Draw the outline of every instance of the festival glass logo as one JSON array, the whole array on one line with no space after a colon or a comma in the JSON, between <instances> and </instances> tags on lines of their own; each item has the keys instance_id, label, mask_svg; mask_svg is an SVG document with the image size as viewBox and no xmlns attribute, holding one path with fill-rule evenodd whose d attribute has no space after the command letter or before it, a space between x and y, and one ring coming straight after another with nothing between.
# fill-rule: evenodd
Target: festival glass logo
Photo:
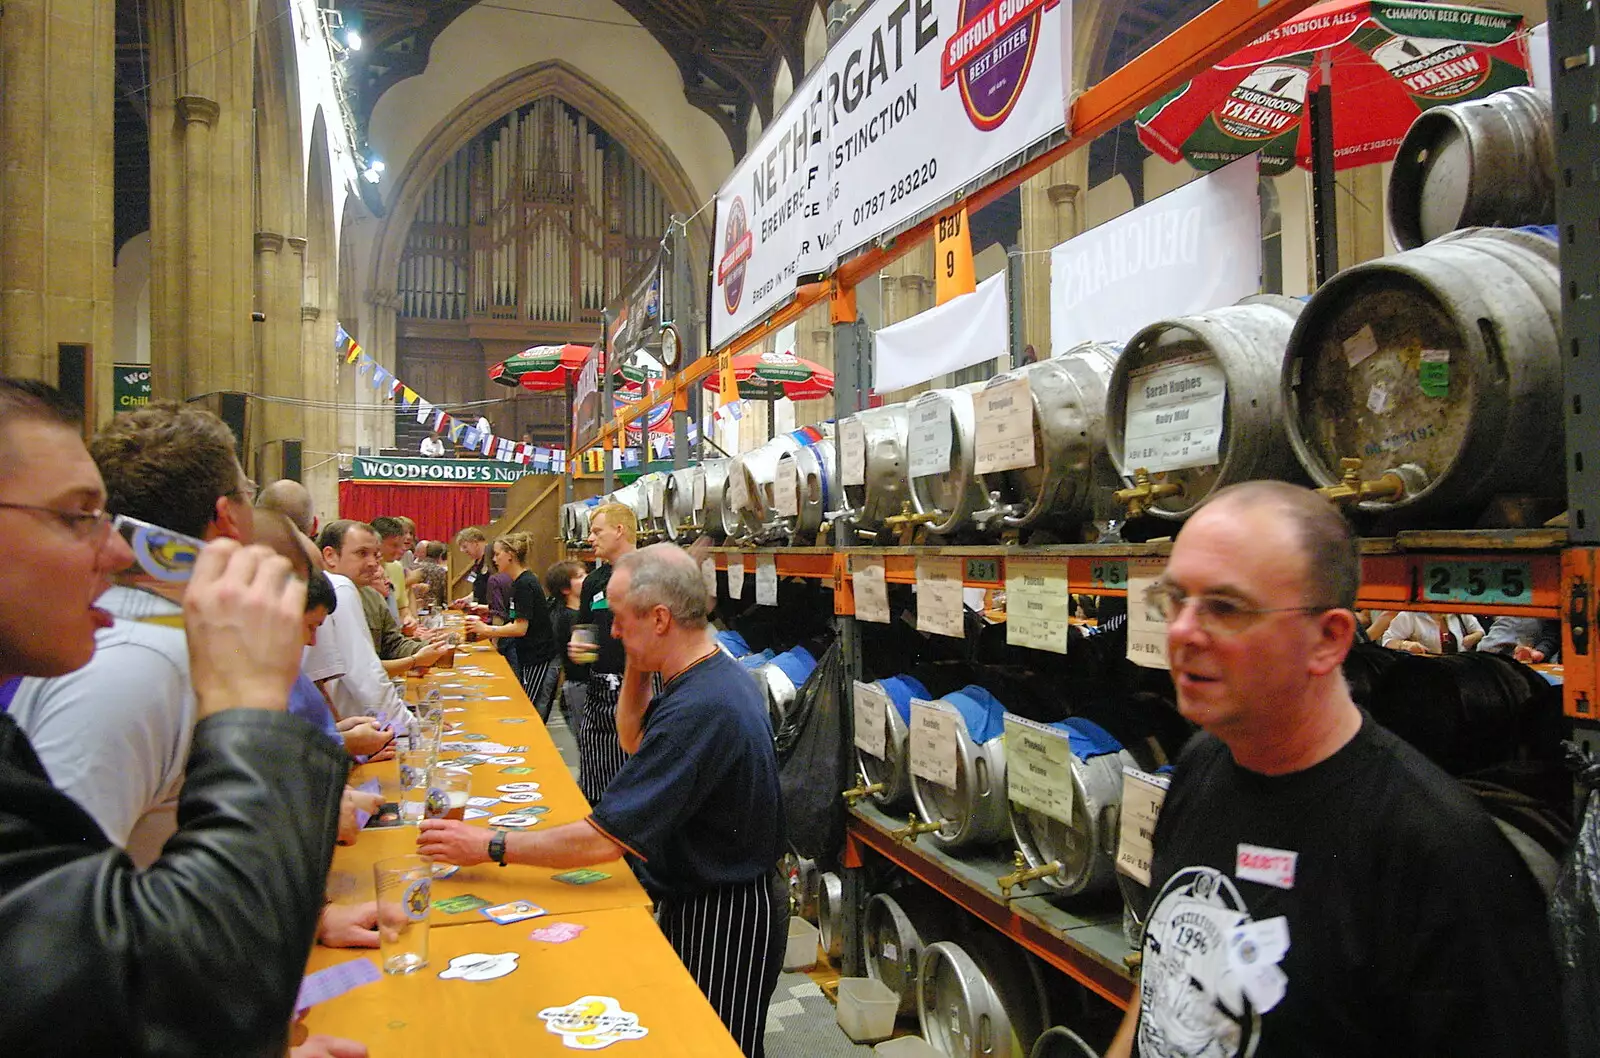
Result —
<instances>
[{"instance_id":1,"label":"festival glass logo","mask_svg":"<svg viewBox=\"0 0 1600 1058\"><path fill-rule=\"evenodd\" d=\"M753 251L753 236L742 197L734 196L723 238L723 254L718 264L717 283L722 286L726 311L730 314L736 312L742 298L749 259Z\"/></svg>"},{"instance_id":2,"label":"festival glass logo","mask_svg":"<svg viewBox=\"0 0 1600 1058\"><path fill-rule=\"evenodd\" d=\"M941 89L958 84L966 112L975 127L986 132L999 128L1012 112L1021 96L1040 43L1040 29L1044 12L1056 7L1060 0L961 0L957 32L945 41L941 64Z\"/></svg>"},{"instance_id":3,"label":"festival glass logo","mask_svg":"<svg viewBox=\"0 0 1600 1058\"><path fill-rule=\"evenodd\" d=\"M1286 133L1299 122L1304 107L1310 72L1303 67L1291 65L1265 65L1245 76L1216 109L1212 116L1217 125L1229 135L1240 140L1269 140Z\"/></svg>"}]
</instances>

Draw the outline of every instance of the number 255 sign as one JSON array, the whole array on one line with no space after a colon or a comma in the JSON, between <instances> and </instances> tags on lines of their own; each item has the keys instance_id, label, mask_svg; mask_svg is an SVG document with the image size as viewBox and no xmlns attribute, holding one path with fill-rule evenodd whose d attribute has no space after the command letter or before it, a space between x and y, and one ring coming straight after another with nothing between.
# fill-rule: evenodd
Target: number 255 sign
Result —
<instances>
[{"instance_id":1,"label":"number 255 sign","mask_svg":"<svg viewBox=\"0 0 1600 1058\"><path fill-rule=\"evenodd\" d=\"M1426 602L1456 602L1477 604L1528 605L1532 604L1532 572L1527 562L1464 561L1435 561L1425 564L1422 570L1421 599Z\"/></svg>"}]
</instances>

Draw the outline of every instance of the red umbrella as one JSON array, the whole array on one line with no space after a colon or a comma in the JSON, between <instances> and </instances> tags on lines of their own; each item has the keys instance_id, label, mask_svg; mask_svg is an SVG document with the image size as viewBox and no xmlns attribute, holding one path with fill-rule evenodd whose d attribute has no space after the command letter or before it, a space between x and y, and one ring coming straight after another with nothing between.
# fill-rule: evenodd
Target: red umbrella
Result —
<instances>
[{"instance_id":1,"label":"red umbrella","mask_svg":"<svg viewBox=\"0 0 1600 1058\"><path fill-rule=\"evenodd\" d=\"M536 392L560 392L565 390L569 377L580 371L591 351L591 347L570 343L559 346L533 346L492 366L488 372L490 380L508 387L519 387ZM618 375L619 388L637 388L644 376L644 372L625 367Z\"/></svg>"},{"instance_id":2,"label":"red umbrella","mask_svg":"<svg viewBox=\"0 0 1600 1058\"><path fill-rule=\"evenodd\" d=\"M1197 169L1211 170L1261 150L1263 173L1280 174L1296 164L1309 169L1312 155L1307 100L1327 79L1334 105L1334 160L1338 170L1392 160L1409 126L1422 110L1528 83L1528 60L1521 16L1500 11L1380 0L1329 0L1304 11L1138 113L1135 123L1141 142L1168 162L1186 160Z\"/></svg>"},{"instance_id":3,"label":"red umbrella","mask_svg":"<svg viewBox=\"0 0 1600 1058\"><path fill-rule=\"evenodd\" d=\"M742 354L733 358L733 367L740 397L744 399L769 400L786 397L792 400L810 400L822 398L833 391L834 374L822 366L784 352ZM704 386L713 392L720 392L720 372L713 372L705 378Z\"/></svg>"}]
</instances>

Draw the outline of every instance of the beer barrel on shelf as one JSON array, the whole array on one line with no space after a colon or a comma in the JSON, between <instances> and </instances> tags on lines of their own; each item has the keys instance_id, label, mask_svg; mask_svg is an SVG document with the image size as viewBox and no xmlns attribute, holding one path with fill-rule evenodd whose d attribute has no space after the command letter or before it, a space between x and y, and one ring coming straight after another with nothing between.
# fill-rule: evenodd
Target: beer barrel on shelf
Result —
<instances>
[{"instance_id":1,"label":"beer barrel on shelf","mask_svg":"<svg viewBox=\"0 0 1600 1058\"><path fill-rule=\"evenodd\" d=\"M774 508L773 488L780 456L799 447L802 443L789 434L781 434L749 452L738 455L729 462L728 475L736 481L726 491L729 498L729 504L739 517L742 526L741 541L764 542L775 532L777 518Z\"/></svg>"},{"instance_id":2,"label":"beer barrel on shelf","mask_svg":"<svg viewBox=\"0 0 1600 1058\"><path fill-rule=\"evenodd\" d=\"M937 846L952 852L974 846L999 842L1009 836L1003 743L1003 706L986 690L973 684L939 699L955 707L962 720L956 747L955 785L951 788L913 774L912 791L917 813L924 822L940 824L940 828L929 835Z\"/></svg>"},{"instance_id":3,"label":"beer barrel on shelf","mask_svg":"<svg viewBox=\"0 0 1600 1058\"><path fill-rule=\"evenodd\" d=\"M1564 426L1560 348L1560 281L1556 245L1538 234L1502 229L1475 229L1453 233L1427 245L1345 270L1319 288L1296 324L1280 379L1294 454L1317 485L1338 483L1343 459L1361 459L1360 477L1371 482L1391 473L1401 494L1361 500L1358 507L1370 513L1472 517L1500 494L1556 499L1564 495Z\"/></svg>"},{"instance_id":4,"label":"beer barrel on shelf","mask_svg":"<svg viewBox=\"0 0 1600 1058\"><path fill-rule=\"evenodd\" d=\"M1049 1000L1037 962L1025 951L990 931L966 932L959 941L938 941L926 947L918 975L918 1013L924 1039L945 1058L1026 1058L1050 1018Z\"/></svg>"},{"instance_id":5,"label":"beer barrel on shelf","mask_svg":"<svg viewBox=\"0 0 1600 1058\"><path fill-rule=\"evenodd\" d=\"M1070 824L1031 807L1012 802L1010 816L1013 837L1029 868L1038 868L1053 862L1061 867L1041 880L1062 895L1077 896L1107 891L1115 885L1115 863L1119 834L1123 766L1137 767L1135 760L1112 735L1092 722L1076 717L1050 725L1067 731L1071 748L1070 772L1073 792Z\"/></svg>"},{"instance_id":6,"label":"beer barrel on shelf","mask_svg":"<svg viewBox=\"0 0 1600 1058\"><path fill-rule=\"evenodd\" d=\"M649 507L647 498L639 483L635 482L617 489L610 494L608 501L620 503L633 511L640 525L643 525L649 516Z\"/></svg>"},{"instance_id":7,"label":"beer barrel on shelf","mask_svg":"<svg viewBox=\"0 0 1600 1058\"><path fill-rule=\"evenodd\" d=\"M910 499L907 466L908 404L901 403L861 411L848 418L859 423L863 436L864 460L863 485L842 485L844 500L858 529L874 532L883 528L885 519L901 513L902 506Z\"/></svg>"},{"instance_id":8,"label":"beer barrel on shelf","mask_svg":"<svg viewBox=\"0 0 1600 1058\"><path fill-rule=\"evenodd\" d=\"M1099 1053L1078 1035L1066 1026L1055 1026L1046 1030L1035 1043L1029 1058L1100 1058Z\"/></svg>"},{"instance_id":9,"label":"beer barrel on shelf","mask_svg":"<svg viewBox=\"0 0 1600 1058\"><path fill-rule=\"evenodd\" d=\"M1107 386L1121 350L1112 344L1084 343L1057 357L995 376L984 387L989 388L1021 377L1028 380L1032 404L1035 463L1032 467L987 474L982 479L991 503L973 519L1002 530L1040 527L1073 528L1089 519L1091 512L1091 489L1094 484L1110 485L1115 473L1106 457L1105 414Z\"/></svg>"},{"instance_id":10,"label":"beer barrel on shelf","mask_svg":"<svg viewBox=\"0 0 1600 1058\"><path fill-rule=\"evenodd\" d=\"M697 535L693 527L701 524L700 509L696 503L696 497L704 495L704 471L699 465L674 470L668 474L665 490L665 510L664 529L668 540L692 539Z\"/></svg>"},{"instance_id":11,"label":"beer barrel on shelf","mask_svg":"<svg viewBox=\"0 0 1600 1058\"><path fill-rule=\"evenodd\" d=\"M828 512L839 509L841 499L832 424L824 424L824 437L779 455L774 483L785 478L792 480L796 497L797 515L776 515L781 531L787 534L788 543L793 547L813 544Z\"/></svg>"},{"instance_id":12,"label":"beer barrel on shelf","mask_svg":"<svg viewBox=\"0 0 1600 1058\"><path fill-rule=\"evenodd\" d=\"M639 534L641 539L662 539L666 537L668 475L663 472L653 472L641 476L636 482L643 500L644 512L640 519Z\"/></svg>"},{"instance_id":13,"label":"beer barrel on shelf","mask_svg":"<svg viewBox=\"0 0 1600 1058\"><path fill-rule=\"evenodd\" d=\"M882 785L883 789L871 795L874 801L886 811L903 807L911 800L911 777L908 752L909 720L909 704L912 697L928 701L930 692L918 681L906 674L875 681L875 685L889 697L891 707L884 711L885 736L885 755L881 758L856 747L856 757L859 770L869 785Z\"/></svg>"},{"instance_id":14,"label":"beer barrel on shelf","mask_svg":"<svg viewBox=\"0 0 1600 1058\"><path fill-rule=\"evenodd\" d=\"M817 905L820 886L820 873L815 860L801 856L790 850L780 858L779 869L787 883L790 914L814 922L817 917Z\"/></svg>"},{"instance_id":15,"label":"beer barrel on shelf","mask_svg":"<svg viewBox=\"0 0 1600 1058\"><path fill-rule=\"evenodd\" d=\"M917 514L928 516L927 531L935 535L947 536L969 528L971 513L986 507L990 501L974 468L974 416L972 388L929 390L908 403L907 473L913 509ZM948 467L943 470L919 475L912 473L931 446L943 452L945 436L949 438ZM929 435L939 438L930 446Z\"/></svg>"},{"instance_id":16,"label":"beer barrel on shelf","mask_svg":"<svg viewBox=\"0 0 1600 1058\"><path fill-rule=\"evenodd\" d=\"M1180 492L1157 499L1146 508L1153 517L1183 520L1215 491L1235 482L1271 478L1299 481L1303 476L1289 448L1279 379L1286 347L1303 303L1280 295L1255 295L1231 306L1152 323L1131 338L1112 372L1107 398L1106 427L1108 453L1119 475L1130 485L1138 468L1164 474L1165 483L1180 485ZM1215 437L1215 455L1205 443L1206 435ZM1135 410L1135 422L1129 422L1130 404Z\"/></svg>"},{"instance_id":17,"label":"beer barrel on shelf","mask_svg":"<svg viewBox=\"0 0 1600 1058\"><path fill-rule=\"evenodd\" d=\"M1526 86L1507 89L1482 98L1434 107L1422 112L1412 123L1397 152L1389 178L1387 196L1390 229L1395 244L1402 250L1413 249L1447 233L1465 227L1551 224L1555 222L1555 136L1551 100L1546 92Z\"/></svg>"},{"instance_id":18,"label":"beer barrel on shelf","mask_svg":"<svg viewBox=\"0 0 1600 1058\"><path fill-rule=\"evenodd\" d=\"M584 545L588 540L590 516L594 505L584 501L565 504L561 509L561 531L563 541L570 547L578 547Z\"/></svg>"},{"instance_id":19,"label":"beer barrel on shelf","mask_svg":"<svg viewBox=\"0 0 1600 1058\"><path fill-rule=\"evenodd\" d=\"M868 976L883 983L900 997L900 1014L910 1014L916 1011L918 969L926 946L951 936L954 927L947 902L929 892L912 888L874 895L865 906L862 922L863 961Z\"/></svg>"},{"instance_id":20,"label":"beer barrel on shelf","mask_svg":"<svg viewBox=\"0 0 1600 1058\"><path fill-rule=\"evenodd\" d=\"M799 691L816 667L818 661L804 646L797 646L776 656L754 670L762 686L774 732L780 728L794 706Z\"/></svg>"},{"instance_id":21,"label":"beer barrel on shelf","mask_svg":"<svg viewBox=\"0 0 1600 1058\"><path fill-rule=\"evenodd\" d=\"M716 540L722 540L735 535L741 524L737 514L730 505L726 485L731 458L703 461L701 468L704 475L704 497L699 516L705 532Z\"/></svg>"},{"instance_id":22,"label":"beer barrel on shelf","mask_svg":"<svg viewBox=\"0 0 1600 1058\"><path fill-rule=\"evenodd\" d=\"M843 931L844 897L842 880L837 873L824 872L818 877L817 892L817 924L819 931L819 944L830 959L837 959L843 954Z\"/></svg>"}]
</instances>

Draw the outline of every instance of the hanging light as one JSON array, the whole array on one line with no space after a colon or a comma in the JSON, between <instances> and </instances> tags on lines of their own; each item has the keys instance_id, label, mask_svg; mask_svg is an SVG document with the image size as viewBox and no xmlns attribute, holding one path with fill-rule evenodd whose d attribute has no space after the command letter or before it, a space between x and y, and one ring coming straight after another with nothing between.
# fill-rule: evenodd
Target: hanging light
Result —
<instances>
[{"instance_id":1,"label":"hanging light","mask_svg":"<svg viewBox=\"0 0 1600 1058\"><path fill-rule=\"evenodd\" d=\"M353 52L361 50L363 43L361 35L353 28L346 28L345 33L345 42L348 49Z\"/></svg>"}]
</instances>

